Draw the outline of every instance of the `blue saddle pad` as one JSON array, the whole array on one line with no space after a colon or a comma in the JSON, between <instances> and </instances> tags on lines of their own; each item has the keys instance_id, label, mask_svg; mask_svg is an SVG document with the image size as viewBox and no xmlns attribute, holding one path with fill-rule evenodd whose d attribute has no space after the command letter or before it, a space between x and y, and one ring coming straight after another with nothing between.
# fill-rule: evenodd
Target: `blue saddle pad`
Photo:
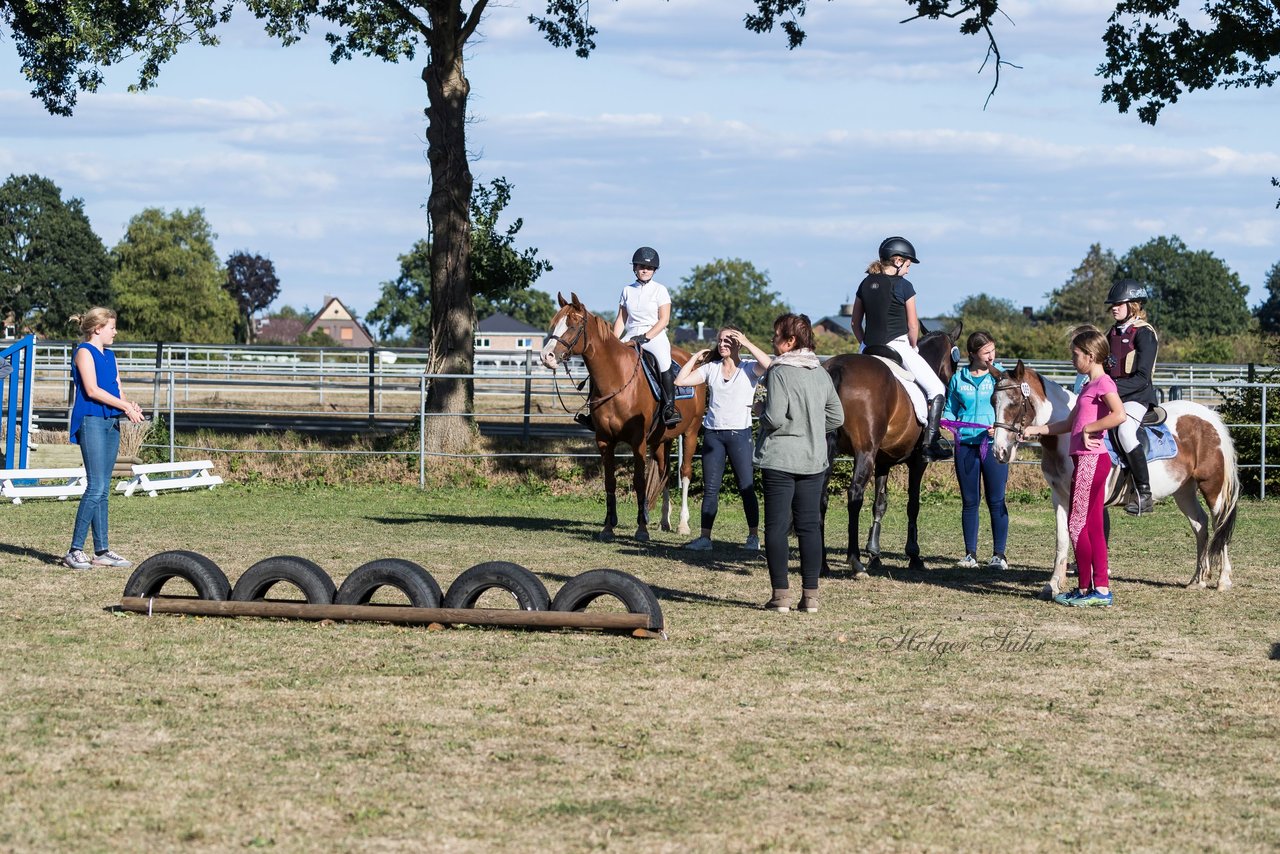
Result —
<instances>
[{"instance_id":1,"label":"blue saddle pad","mask_svg":"<svg viewBox=\"0 0 1280 854\"><path fill-rule=\"evenodd\" d=\"M661 400L661 389L655 357L647 351L641 350L644 373L651 392L656 400ZM695 395L694 387L689 386L675 386L675 400L692 399ZM670 369L673 373L679 370L673 361Z\"/></svg>"},{"instance_id":2,"label":"blue saddle pad","mask_svg":"<svg viewBox=\"0 0 1280 854\"><path fill-rule=\"evenodd\" d=\"M1154 427L1146 426L1140 427L1138 431L1138 437L1146 458L1148 462L1172 458L1177 455L1178 447L1176 439L1165 423ZM1111 460L1113 466L1120 465L1125 462L1117 452L1112 443L1110 430L1104 436L1104 443Z\"/></svg>"}]
</instances>

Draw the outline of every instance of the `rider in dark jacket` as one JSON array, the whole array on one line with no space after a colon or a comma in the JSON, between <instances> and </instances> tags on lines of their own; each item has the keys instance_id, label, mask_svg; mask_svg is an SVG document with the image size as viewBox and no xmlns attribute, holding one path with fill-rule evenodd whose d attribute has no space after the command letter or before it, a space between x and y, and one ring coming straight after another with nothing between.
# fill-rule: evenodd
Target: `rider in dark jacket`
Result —
<instances>
[{"instance_id":1,"label":"rider in dark jacket","mask_svg":"<svg viewBox=\"0 0 1280 854\"><path fill-rule=\"evenodd\" d=\"M1135 516L1151 512L1153 504L1147 461L1137 435L1138 428L1149 409L1157 404L1157 395L1152 383L1158 348L1158 340L1155 330L1146 320L1144 304L1148 297L1147 289L1135 280L1126 278L1115 281L1108 294L1107 301L1116 322L1107 335L1111 355L1106 364L1108 374L1113 378L1128 417L1116 432L1134 482L1137 498L1126 506L1125 511Z\"/></svg>"}]
</instances>

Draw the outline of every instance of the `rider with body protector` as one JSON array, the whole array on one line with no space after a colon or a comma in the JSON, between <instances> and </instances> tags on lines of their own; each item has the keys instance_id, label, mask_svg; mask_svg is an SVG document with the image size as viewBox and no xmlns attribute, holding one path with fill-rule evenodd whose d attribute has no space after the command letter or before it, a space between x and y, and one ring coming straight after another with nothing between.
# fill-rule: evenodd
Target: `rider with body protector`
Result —
<instances>
[{"instance_id":1,"label":"rider with body protector","mask_svg":"<svg viewBox=\"0 0 1280 854\"><path fill-rule=\"evenodd\" d=\"M919 326L914 287L905 277L912 263L920 263L912 244L904 238L896 236L885 239L879 246L879 258L868 266L866 278L859 285L852 310L851 325L853 333L863 347L888 346L900 356L902 366L909 371L923 391L928 405L928 417L922 440L925 459L931 462L949 459L952 453L939 442L939 423L944 409L946 388L935 372L918 353Z\"/></svg>"},{"instance_id":2,"label":"rider with body protector","mask_svg":"<svg viewBox=\"0 0 1280 854\"><path fill-rule=\"evenodd\" d=\"M1158 339L1154 329L1147 321L1143 303L1148 299L1147 289L1134 279L1125 278L1114 282L1106 298L1116 322L1107 335L1111 355L1106 364L1107 373L1114 379L1127 416L1115 433L1133 479L1137 498L1126 506L1126 513L1137 515L1152 512L1153 504L1148 467L1144 451L1138 438L1138 430L1149 409L1157 405L1157 395L1152 383L1158 348Z\"/></svg>"},{"instance_id":3,"label":"rider with body protector","mask_svg":"<svg viewBox=\"0 0 1280 854\"><path fill-rule=\"evenodd\" d=\"M675 404L674 377L671 372L671 345L666 333L672 310L670 293L665 286L652 279L659 266L659 254L651 247L641 247L633 253L632 264L635 280L624 288L620 296L618 312L614 325L614 333L619 339L637 344L655 357L662 389L661 416L666 426L675 426L681 420Z\"/></svg>"}]
</instances>

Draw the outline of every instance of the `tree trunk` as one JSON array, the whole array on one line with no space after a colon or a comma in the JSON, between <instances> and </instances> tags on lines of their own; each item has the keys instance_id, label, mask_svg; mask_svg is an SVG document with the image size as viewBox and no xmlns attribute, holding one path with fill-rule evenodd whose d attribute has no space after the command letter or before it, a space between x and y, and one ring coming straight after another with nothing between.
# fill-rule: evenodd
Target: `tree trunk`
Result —
<instances>
[{"instance_id":1,"label":"tree trunk","mask_svg":"<svg viewBox=\"0 0 1280 854\"><path fill-rule=\"evenodd\" d=\"M432 183L427 207L431 232L431 315L430 368L432 373L471 374L474 365L474 312L471 299L469 260L471 244L469 206L473 185L465 143L465 125L469 84L464 74L463 49L465 38L454 21L433 20L430 64L421 73L428 92L427 125L428 154ZM458 452L468 447L475 431L471 420L474 392L472 380L432 379L427 400L427 449L434 452Z\"/></svg>"}]
</instances>

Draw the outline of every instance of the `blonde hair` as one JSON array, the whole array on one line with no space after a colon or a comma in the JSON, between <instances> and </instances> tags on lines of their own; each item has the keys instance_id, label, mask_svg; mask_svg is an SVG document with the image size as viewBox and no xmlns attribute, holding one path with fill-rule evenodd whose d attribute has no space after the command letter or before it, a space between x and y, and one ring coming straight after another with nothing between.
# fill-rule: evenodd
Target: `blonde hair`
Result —
<instances>
[{"instance_id":1,"label":"blonde hair","mask_svg":"<svg viewBox=\"0 0 1280 854\"><path fill-rule=\"evenodd\" d=\"M892 263L874 259L868 266L866 272L869 274L880 274L892 270L888 275L900 275L898 267ZM904 256L897 255L892 255L891 259L911 260Z\"/></svg>"},{"instance_id":2,"label":"blonde hair","mask_svg":"<svg viewBox=\"0 0 1280 854\"><path fill-rule=\"evenodd\" d=\"M93 307L84 313L73 315L69 318L69 322L78 325L82 334L86 339L109 322L117 318L117 313L112 309L104 307Z\"/></svg>"},{"instance_id":3,"label":"blonde hair","mask_svg":"<svg viewBox=\"0 0 1280 854\"><path fill-rule=\"evenodd\" d=\"M1143 303L1135 300L1132 300L1127 303L1128 307L1128 319L1126 322L1136 319L1146 321L1147 319L1147 314Z\"/></svg>"}]
</instances>

